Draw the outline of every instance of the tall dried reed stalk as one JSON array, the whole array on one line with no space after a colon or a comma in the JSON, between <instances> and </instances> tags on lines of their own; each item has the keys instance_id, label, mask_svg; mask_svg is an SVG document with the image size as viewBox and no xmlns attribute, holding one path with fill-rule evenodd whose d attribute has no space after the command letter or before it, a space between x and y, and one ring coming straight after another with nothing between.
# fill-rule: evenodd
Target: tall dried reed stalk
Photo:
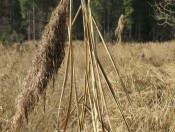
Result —
<instances>
[{"instance_id":1,"label":"tall dried reed stalk","mask_svg":"<svg viewBox=\"0 0 175 132\"><path fill-rule=\"evenodd\" d=\"M84 35L85 55L85 62L84 85L84 91L81 97L83 97L82 100L82 106L83 107L79 108L79 103L76 90L76 85L74 85L75 97L75 101L76 103L72 110L70 110L70 106L72 102L72 98L73 90L72 92L73 82L75 83L75 77L74 64L71 58L73 58L72 54L71 54L73 51L71 41L71 30L70 26L69 27L69 48L67 62L67 67L65 73L65 78L62 89L59 107L58 110L58 119L59 121L60 110L62 102L64 96L65 86L67 82L68 74L69 71L70 73L71 78L70 87L70 92L67 109L68 109L67 114L62 123L57 123L62 125L57 127L59 132L62 129L66 130L66 127L71 117L73 112L76 107L77 116L79 131L83 131L87 125L86 122L87 116L90 116L92 120L91 125L94 127L92 128L94 132L107 131L113 131L113 130L109 116L109 111L102 84L102 78L106 81L107 87L112 95L116 103L117 108L120 112L128 131L130 131L129 125L128 124L125 118L122 108L113 88L107 75L98 57L95 40L94 33L94 27L95 27L102 41L111 62L114 67L114 69L117 73L119 76L120 80L129 102L130 102L130 98L128 94L125 86L120 75L118 68L114 62L110 52L107 47L102 36L96 23L92 15L91 10L91 0L88 0L87 4L85 0L81 0L81 6L83 18ZM69 26L73 25L75 18L71 24L71 14L70 16L70 20ZM80 10L80 8L79 8L75 17L76 18ZM69 65L70 67L68 72L68 69ZM71 7L70 5L70 9L71 11ZM105 118L104 116L105 113Z\"/></svg>"},{"instance_id":2,"label":"tall dried reed stalk","mask_svg":"<svg viewBox=\"0 0 175 132\"><path fill-rule=\"evenodd\" d=\"M17 131L19 130L23 122L24 117L28 120L28 116L29 114L34 108L37 104L39 100L39 96L45 91L48 83L54 76L57 72L61 64L65 54L64 47L64 46L66 39L67 20L68 4L68 0L62 0L59 4L57 8L53 11L50 21L47 26L46 26L41 39L39 47L36 53L35 59L34 59L32 67L29 72L22 86L23 90L18 96L16 100L16 111L12 119L11 125L10 128L12 131Z\"/></svg>"}]
</instances>

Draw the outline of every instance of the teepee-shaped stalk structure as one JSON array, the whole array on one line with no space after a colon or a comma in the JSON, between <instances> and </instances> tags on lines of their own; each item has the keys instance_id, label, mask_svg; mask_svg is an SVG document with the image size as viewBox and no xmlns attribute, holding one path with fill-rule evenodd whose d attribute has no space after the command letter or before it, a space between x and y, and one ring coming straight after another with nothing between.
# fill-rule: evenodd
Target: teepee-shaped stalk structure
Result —
<instances>
[{"instance_id":1,"label":"teepee-shaped stalk structure","mask_svg":"<svg viewBox=\"0 0 175 132\"><path fill-rule=\"evenodd\" d=\"M70 5L69 28L69 49L67 61L67 65L64 83L63 84L59 107L58 110L60 110L62 101L65 93L65 87L67 80L68 72L70 72L71 83L70 84L70 95L68 109L66 116L62 123L58 122L60 125L58 130L64 129L65 131L68 123L68 119L69 119L73 112L77 111L79 131L83 130L86 123L87 116L90 116L92 121L93 131L113 131L111 123L109 116L109 109L107 105L103 88L102 83L102 79L104 79L111 94L115 100L117 109L120 111L122 117L128 131L130 130L119 102L117 98L113 88L103 67L98 57L95 40L94 31L95 30L97 31L102 41L104 47L114 68L119 77L125 93L129 103L131 103L131 100L128 94L116 64L115 64L110 52L107 47L98 27L92 14L91 9L90 0L86 4L85 0L81 0L81 4L72 23L72 18L71 9L72 5ZM77 97L77 89L75 83L76 82L75 78L76 74L74 68L75 67L74 62L73 50L71 38L72 25L73 25L80 11L82 11L83 18L84 36L85 57L84 88L83 93L81 97ZM71 111L70 109L71 103L73 102L72 97L75 94L75 105ZM60 118L60 111L58 111L58 120ZM81 108L79 107L80 102L83 104ZM73 2L71 0L70 4ZM70 71L67 70L70 69ZM73 91L74 88L74 93ZM105 112L105 117L104 115Z\"/></svg>"}]
</instances>

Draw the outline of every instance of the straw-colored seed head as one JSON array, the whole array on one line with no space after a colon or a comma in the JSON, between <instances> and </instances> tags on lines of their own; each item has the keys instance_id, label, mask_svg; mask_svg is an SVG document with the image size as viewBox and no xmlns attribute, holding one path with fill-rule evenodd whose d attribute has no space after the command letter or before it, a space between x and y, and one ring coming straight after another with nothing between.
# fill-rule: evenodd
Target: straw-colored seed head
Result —
<instances>
[{"instance_id":1,"label":"straw-colored seed head","mask_svg":"<svg viewBox=\"0 0 175 132\"><path fill-rule=\"evenodd\" d=\"M35 60L34 58L33 64L23 84L23 92L19 94L19 95L16 101L16 112L13 118L11 125L11 130L16 131L20 128L20 127L24 117L28 120L28 114L32 111L39 100L39 95L41 95L44 91L45 90L50 79L52 79L58 70L61 64L65 54L64 50L64 46L66 39L66 31L67 27L66 23L67 19L67 12L68 0L63 0L65 1L61 1L57 8L53 11L50 21L47 26L46 26L41 39L39 47L36 53Z\"/></svg>"},{"instance_id":2,"label":"straw-colored seed head","mask_svg":"<svg viewBox=\"0 0 175 132\"><path fill-rule=\"evenodd\" d=\"M121 43L121 38L124 26L124 22L123 18L124 18L123 14L122 14L119 19L118 22L118 23L117 27L115 31L115 36L117 37L117 41L120 45Z\"/></svg>"}]
</instances>

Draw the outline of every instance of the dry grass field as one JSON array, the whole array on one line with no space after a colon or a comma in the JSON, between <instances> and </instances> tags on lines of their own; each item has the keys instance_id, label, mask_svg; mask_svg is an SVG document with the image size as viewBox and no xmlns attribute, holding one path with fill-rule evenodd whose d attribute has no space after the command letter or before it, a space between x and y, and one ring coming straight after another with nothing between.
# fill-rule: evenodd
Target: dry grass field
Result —
<instances>
[{"instance_id":1,"label":"dry grass field","mask_svg":"<svg viewBox=\"0 0 175 132\"><path fill-rule=\"evenodd\" d=\"M125 44L118 50L115 45L107 44L116 64L118 65L121 75L131 100L131 104L129 104L121 85L118 77L114 71L111 63L103 46L99 43L97 46L98 55L114 89L129 126L131 132L175 132L175 41L160 43L131 43ZM6 126L15 112L15 99L22 90L21 85L26 75L28 70L32 63L32 61L36 48L37 42L25 42L23 47L21 50L17 50L18 45L5 49L0 44L0 131L3 131ZM64 61L59 71L55 81L55 85L51 82L50 82L46 92L46 99L44 104L44 96L40 98L40 102L29 117L29 122L25 121L21 131L26 132L52 132L56 130L57 126L57 114L61 90L63 81L66 62ZM73 43L75 62L76 83L78 90L78 98L79 98L84 89L85 48L82 41L74 41ZM114 132L125 132L127 129L111 95L106 87L106 83L102 80L103 87L105 92L105 96L109 110L109 116L111 123ZM66 115L68 99L69 99L69 87L67 84L66 93L63 100L61 109L60 118L59 120L64 120ZM74 132L78 131L77 119L76 112L71 117L66 131ZM84 128L84 131L93 131L92 122L91 118L89 117L87 112L87 117Z\"/></svg>"}]
</instances>

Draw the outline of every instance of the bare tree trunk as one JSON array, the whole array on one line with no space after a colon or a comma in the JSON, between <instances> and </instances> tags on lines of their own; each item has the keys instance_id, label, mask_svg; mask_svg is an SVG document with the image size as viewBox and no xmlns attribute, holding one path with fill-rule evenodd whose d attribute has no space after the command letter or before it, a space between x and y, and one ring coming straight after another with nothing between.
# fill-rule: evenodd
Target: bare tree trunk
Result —
<instances>
[{"instance_id":1,"label":"bare tree trunk","mask_svg":"<svg viewBox=\"0 0 175 132\"><path fill-rule=\"evenodd\" d=\"M110 25L110 21L109 14L110 16L109 12L110 14L109 9L110 9L109 6L109 2L108 0L107 7L107 32L108 36L107 37L108 41L111 40L110 33L110 28L109 23Z\"/></svg>"},{"instance_id":2,"label":"bare tree trunk","mask_svg":"<svg viewBox=\"0 0 175 132\"><path fill-rule=\"evenodd\" d=\"M106 9L104 12L104 23L103 28L104 32L103 30L103 36L106 36L106 27L105 29L106 21Z\"/></svg>"},{"instance_id":3,"label":"bare tree trunk","mask_svg":"<svg viewBox=\"0 0 175 132\"><path fill-rule=\"evenodd\" d=\"M138 39L141 40L141 28L139 23L138 27L139 25L138 30Z\"/></svg>"},{"instance_id":4,"label":"bare tree trunk","mask_svg":"<svg viewBox=\"0 0 175 132\"><path fill-rule=\"evenodd\" d=\"M132 38L132 29L129 29L129 40L133 39Z\"/></svg>"},{"instance_id":5,"label":"bare tree trunk","mask_svg":"<svg viewBox=\"0 0 175 132\"><path fill-rule=\"evenodd\" d=\"M29 0L27 0L27 21L28 27L27 28L28 36L28 40L32 39L31 38L31 30L30 21L30 17L29 4Z\"/></svg>"},{"instance_id":6,"label":"bare tree trunk","mask_svg":"<svg viewBox=\"0 0 175 132\"><path fill-rule=\"evenodd\" d=\"M36 40L35 27L35 5L33 1L33 40Z\"/></svg>"},{"instance_id":7,"label":"bare tree trunk","mask_svg":"<svg viewBox=\"0 0 175 132\"><path fill-rule=\"evenodd\" d=\"M153 38L152 36L154 42L155 40L155 27L153 27L153 34L152 32Z\"/></svg>"}]
</instances>

